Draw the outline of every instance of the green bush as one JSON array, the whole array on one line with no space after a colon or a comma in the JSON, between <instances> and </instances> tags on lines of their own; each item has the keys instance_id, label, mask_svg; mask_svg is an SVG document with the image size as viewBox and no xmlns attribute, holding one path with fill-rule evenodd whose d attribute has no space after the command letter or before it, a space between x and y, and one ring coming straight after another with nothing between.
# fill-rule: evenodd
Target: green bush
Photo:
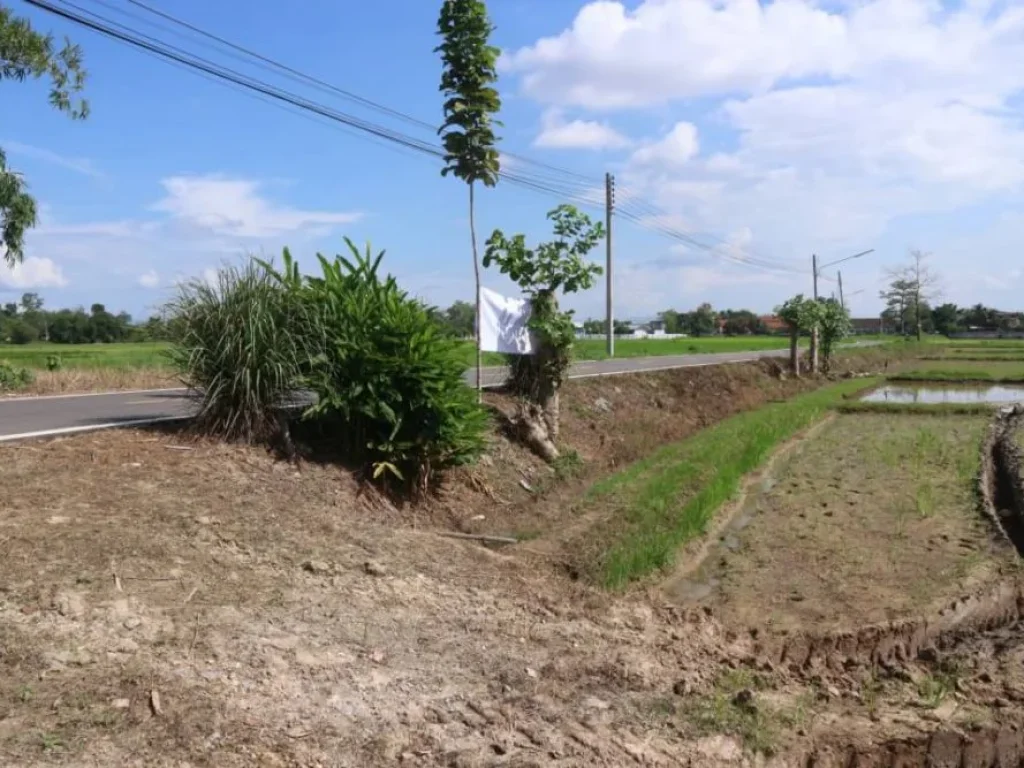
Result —
<instances>
[{"instance_id":1,"label":"green bush","mask_svg":"<svg viewBox=\"0 0 1024 768\"><path fill-rule=\"evenodd\" d=\"M61 355L48 355L46 359L46 369L52 372L61 370L63 366Z\"/></svg>"},{"instance_id":2,"label":"green bush","mask_svg":"<svg viewBox=\"0 0 1024 768\"><path fill-rule=\"evenodd\" d=\"M310 326L303 306L260 264L252 262L240 267L226 267L219 270L216 285L197 279L181 286L169 308L180 333L169 355L186 385L201 397L196 423L201 431L231 439L254 441L270 439L279 429L279 407L301 384L301 375L309 359L307 344Z\"/></svg>"},{"instance_id":3,"label":"green bush","mask_svg":"<svg viewBox=\"0 0 1024 768\"><path fill-rule=\"evenodd\" d=\"M0 391L14 391L22 389L31 384L34 380L34 376L30 369L15 367L5 361L0 361Z\"/></svg>"},{"instance_id":4,"label":"green bush","mask_svg":"<svg viewBox=\"0 0 1024 768\"><path fill-rule=\"evenodd\" d=\"M297 281L297 269L289 276L277 276L290 293L301 296L301 303L316 309L319 351L310 360L303 383L317 395L317 403L307 411L307 418L322 420L335 427L332 434L347 455L371 468L374 478L392 476L418 490L424 490L439 470L475 460L483 449L488 418L463 380L464 364L457 341L447 336L432 318L427 307L400 289L392 276L381 279L378 272L383 253L373 256L368 245L364 254L346 238L352 260L338 256L332 263L320 256L323 277Z\"/></svg>"}]
</instances>

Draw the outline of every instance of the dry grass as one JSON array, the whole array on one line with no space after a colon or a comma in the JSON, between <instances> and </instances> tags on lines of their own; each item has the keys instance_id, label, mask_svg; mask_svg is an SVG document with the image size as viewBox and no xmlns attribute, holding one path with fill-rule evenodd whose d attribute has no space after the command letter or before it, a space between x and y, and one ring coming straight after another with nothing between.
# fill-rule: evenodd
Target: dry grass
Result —
<instances>
[{"instance_id":1,"label":"dry grass","mask_svg":"<svg viewBox=\"0 0 1024 768\"><path fill-rule=\"evenodd\" d=\"M99 368L95 369L66 369L58 371L35 371L35 381L24 389L10 394L14 396L63 394L161 388L181 386L180 381L168 369L154 368L120 369L113 368Z\"/></svg>"}]
</instances>

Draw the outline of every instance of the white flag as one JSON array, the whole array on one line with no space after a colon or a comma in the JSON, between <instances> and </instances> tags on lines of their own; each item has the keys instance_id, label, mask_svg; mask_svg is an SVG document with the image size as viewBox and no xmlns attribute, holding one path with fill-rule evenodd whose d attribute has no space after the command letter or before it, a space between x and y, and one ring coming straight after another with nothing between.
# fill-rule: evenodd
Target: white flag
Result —
<instances>
[{"instance_id":1,"label":"white flag","mask_svg":"<svg viewBox=\"0 0 1024 768\"><path fill-rule=\"evenodd\" d=\"M527 325L531 315L531 300L520 298L508 298L481 286L480 346L482 350L496 352L527 355L534 353L534 340Z\"/></svg>"}]
</instances>

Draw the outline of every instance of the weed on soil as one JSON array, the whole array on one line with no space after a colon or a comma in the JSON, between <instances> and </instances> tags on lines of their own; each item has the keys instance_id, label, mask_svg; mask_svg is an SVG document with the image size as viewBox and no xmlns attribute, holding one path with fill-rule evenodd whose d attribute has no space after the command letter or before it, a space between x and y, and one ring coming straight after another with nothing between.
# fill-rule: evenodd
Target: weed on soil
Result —
<instances>
[{"instance_id":1,"label":"weed on soil","mask_svg":"<svg viewBox=\"0 0 1024 768\"><path fill-rule=\"evenodd\" d=\"M926 614L971 584L976 584L1010 563L1012 553L994 539L977 508L975 484L979 463L979 447L988 419L980 416L842 415L811 438L775 470L766 490L751 495L741 512L752 517L749 524L715 552L701 577L714 585L706 599L729 624L781 632L800 630L829 631Z\"/></svg>"}]
</instances>

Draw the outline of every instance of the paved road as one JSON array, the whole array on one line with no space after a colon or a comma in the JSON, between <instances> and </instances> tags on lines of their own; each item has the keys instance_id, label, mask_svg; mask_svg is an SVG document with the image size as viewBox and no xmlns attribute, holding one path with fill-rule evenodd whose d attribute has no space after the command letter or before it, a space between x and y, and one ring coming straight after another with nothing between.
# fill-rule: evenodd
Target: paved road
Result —
<instances>
[{"instance_id":1,"label":"paved road","mask_svg":"<svg viewBox=\"0 0 1024 768\"><path fill-rule=\"evenodd\" d=\"M168 389L104 394L0 399L0 441L78 432L187 418L192 413L192 405L183 389ZM785 357L788 350L768 350L770 351L670 356L579 362L573 366L569 376L575 378L749 361L769 357ZM500 368L485 368L484 385L488 387L499 386L506 373ZM467 371L467 380L475 383L475 370Z\"/></svg>"}]
</instances>

